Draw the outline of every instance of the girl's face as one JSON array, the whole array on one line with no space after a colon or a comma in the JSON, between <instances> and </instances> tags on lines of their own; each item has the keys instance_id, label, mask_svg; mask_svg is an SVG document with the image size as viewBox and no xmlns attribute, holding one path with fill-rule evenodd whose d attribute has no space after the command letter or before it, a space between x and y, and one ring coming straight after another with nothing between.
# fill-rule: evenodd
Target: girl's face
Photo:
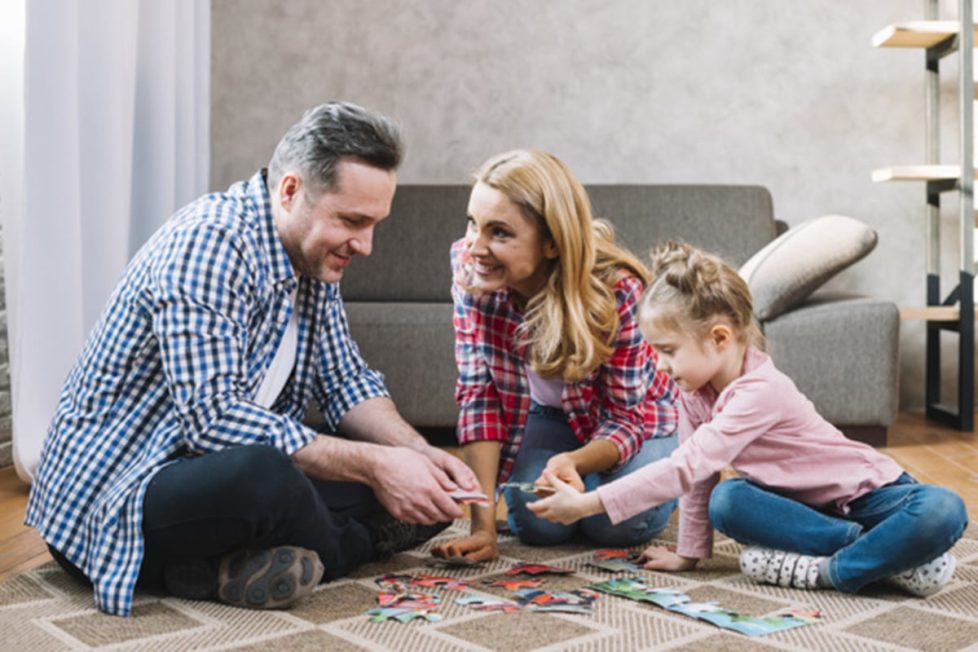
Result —
<instances>
[{"instance_id":1,"label":"girl's face","mask_svg":"<svg viewBox=\"0 0 978 652\"><path fill-rule=\"evenodd\" d=\"M507 287L528 300L543 288L551 268L550 262L557 254L553 241L544 241L539 228L503 193L479 181L473 188L468 206L468 225L466 235L473 264L473 275L471 283L478 291L489 292Z\"/></svg>"},{"instance_id":2,"label":"girl's face","mask_svg":"<svg viewBox=\"0 0 978 652\"><path fill-rule=\"evenodd\" d=\"M719 393L733 379L729 377L730 362L728 353L731 349L727 335L731 332L727 326L715 326L704 333L672 327L662 327L661 321L643 319L642 326L643 333L658 355L659 361L658 368L671 377L680 389L687 392L695 392L710 382ZM717 339L717 328L722 329L721 338Z\"/></svg>"}]
</instances>

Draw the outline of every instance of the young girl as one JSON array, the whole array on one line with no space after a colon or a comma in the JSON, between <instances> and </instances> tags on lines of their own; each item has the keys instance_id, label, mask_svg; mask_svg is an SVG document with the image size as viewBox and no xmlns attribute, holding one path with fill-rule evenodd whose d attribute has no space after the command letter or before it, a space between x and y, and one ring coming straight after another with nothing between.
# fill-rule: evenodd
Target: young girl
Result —
<instances>
[{"instance_id":1,"label":"young girl","mask_svg":"<svg viewBox=\"0 0 978 652\"><path fill-rule=\"evenodd\" d=\"M830 588L852 593L875 581L889 578L913 595L926 596L938 591L951 579L955 560L946 553L963 532L968 520L962 500L948 488L919 484L888 457L863 444L851 441L818 415L814 407L761 349L764 341L752 317L752 302L748 287L732 268L713 256L686 245L670 243L653 251L653 280L641 302L639 317L642 332L659 354L660 368L671 375L680 388L680 446L672 456L588 493L579 493L549 473L544 478L558 489L554 496L534 502L529 508L540 517L564 523L607 511L613 523L662 502L682 495L677 551L652 546L643 553L647 569L688 570L712 553L712 527L747 545L740 557L741 570L756 581L805 589ZM730 465L741 477L718 483L720 471Z\"/></svg>"},{"instance_id":2,"label":"young girl","mask_svg":"<svg viewBox=\"0 0 978 652\"><path fill-rule=\"evenodd\" d=\"M544 469L581 489L592 488L668 455L676 448L675 388L667 376L657 370L653 350L643 339L637 323L637 306L649 274L637 258L615 243L609 225L592 217L589 199L582 185L559 159L542 151L517 150L492 157L477 171L468 206L467 235L452 246L455 350L459 373L456 396L460 408L458 434L464 456L490 497L503 482L529 484L540 480ZM604 514L573 525L553 524L537 518L525 507L536 495L508 485L504 490L511 530L525 543L547 545L563 542L577 531L603 546L634 545L647 540L666 526L676 503L671 501L637 510L613 526ZM432 551L437 555L489 559L496 556L495 506L472 506L472 534L438 545Z\"/></svg>"}]
</instances>

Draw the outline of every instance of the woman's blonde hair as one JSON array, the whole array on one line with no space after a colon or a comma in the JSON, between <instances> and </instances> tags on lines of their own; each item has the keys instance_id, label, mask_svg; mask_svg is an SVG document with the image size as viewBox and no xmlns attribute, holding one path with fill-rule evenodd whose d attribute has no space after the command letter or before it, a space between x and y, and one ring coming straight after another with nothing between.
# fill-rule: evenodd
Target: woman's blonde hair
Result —
<instances>
[{"instance_id":1,"label":"woman's blonde hair","mask_svg":"<svg viewBox=\"0 0 978 652\"><path fill-rule=\"evenodd\" d=\"M735 331L742 343L765 350L765 339L753 315L753 303L748 285L736 271L719 257L683 243L669 242L653 249L651 253L652 281L642 298L639 311L639 320L643 327L652 322L669 330L691 331L702 334L720 320L726 320Z\"/></svg>"},{"instance_id":2,"label":"woman's blonde hair","mask_svg":"<svg viewBox=\"0 0 978 652\"><path fill-rule=\"evenodd\" d=\"M529 346L531 367L542 376L559 377L571 382L581 380L610 358L619 324L614 287L622 273L631 273L648 283L649 272L638 258L615 243L613 228L606 221L593 218L590 201L584 188L562 161L548 153L531 150L516 150L492 157L475 172L474 179L506 195L539 230L542 240L553 242L557 253L544 289L527 302L524 320L516 334Z\"/></svg>"}]
</instances>

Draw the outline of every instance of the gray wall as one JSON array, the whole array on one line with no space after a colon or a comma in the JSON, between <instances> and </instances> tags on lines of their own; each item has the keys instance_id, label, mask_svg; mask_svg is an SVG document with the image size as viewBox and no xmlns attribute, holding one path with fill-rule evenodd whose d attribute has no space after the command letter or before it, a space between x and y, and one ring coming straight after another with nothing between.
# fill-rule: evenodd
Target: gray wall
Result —
<instances>
[{"instance_id":1,"label":"gray wall","mask_svg":"<svg viewBox=\"0 0 978 652\"><path fill-rule=\"evenodd\" d=\"M873 34L892 22L922 18L923 0L804 1L615 0L213 0L213 33L211 186L220 189L264 164L282 132L309 106L330 99L348 99L388 113L401 123L410 147L400 178L403 182L459 182L487 156L511 147L539 147L563 157L584 182L751 183L770 188L778 217L792 225L820 214L843 213L870 223L881 236L876 252L832 282L833 286L891 299L902 305L922 305L924 294L923 187L913 184L872 184L870 170L887 165L921 163L923 148L923 53L918 50L876 50L870 44ZM922 323L906 322L902 330L902 407L917 407L922 402ZM953 60L944 81L947 133L955 129ZM947 269L954 269L956 218L946 209ZM952 134L945 139L945 162L955 163L958 151ZM943 2L943 17L953 17L955 3Z\"/></svg>"}]
</instances>

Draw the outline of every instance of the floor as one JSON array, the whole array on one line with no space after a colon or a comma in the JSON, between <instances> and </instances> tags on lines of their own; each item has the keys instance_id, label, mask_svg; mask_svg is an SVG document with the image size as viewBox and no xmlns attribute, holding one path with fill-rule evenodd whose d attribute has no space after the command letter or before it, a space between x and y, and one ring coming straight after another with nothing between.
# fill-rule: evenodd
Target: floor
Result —
<instances>
[{"instance_id":1,"label":"floor","mask_svg":"<svg viewBox=\"0 0 978 652\"><path fill-rule=\"evenodd\" d=\"M978 434L959 432L928 421L920 413L900 413L889 433L889 446L883 450L923 482L945 485L957 491L965 501L971 514L978 515ZM23 520L29 488L20 482L12 468L0 469L0 580L12 574L41 564L50 559L43 542L34 530L23 525Z\"/></svg>"}]
</instances>

